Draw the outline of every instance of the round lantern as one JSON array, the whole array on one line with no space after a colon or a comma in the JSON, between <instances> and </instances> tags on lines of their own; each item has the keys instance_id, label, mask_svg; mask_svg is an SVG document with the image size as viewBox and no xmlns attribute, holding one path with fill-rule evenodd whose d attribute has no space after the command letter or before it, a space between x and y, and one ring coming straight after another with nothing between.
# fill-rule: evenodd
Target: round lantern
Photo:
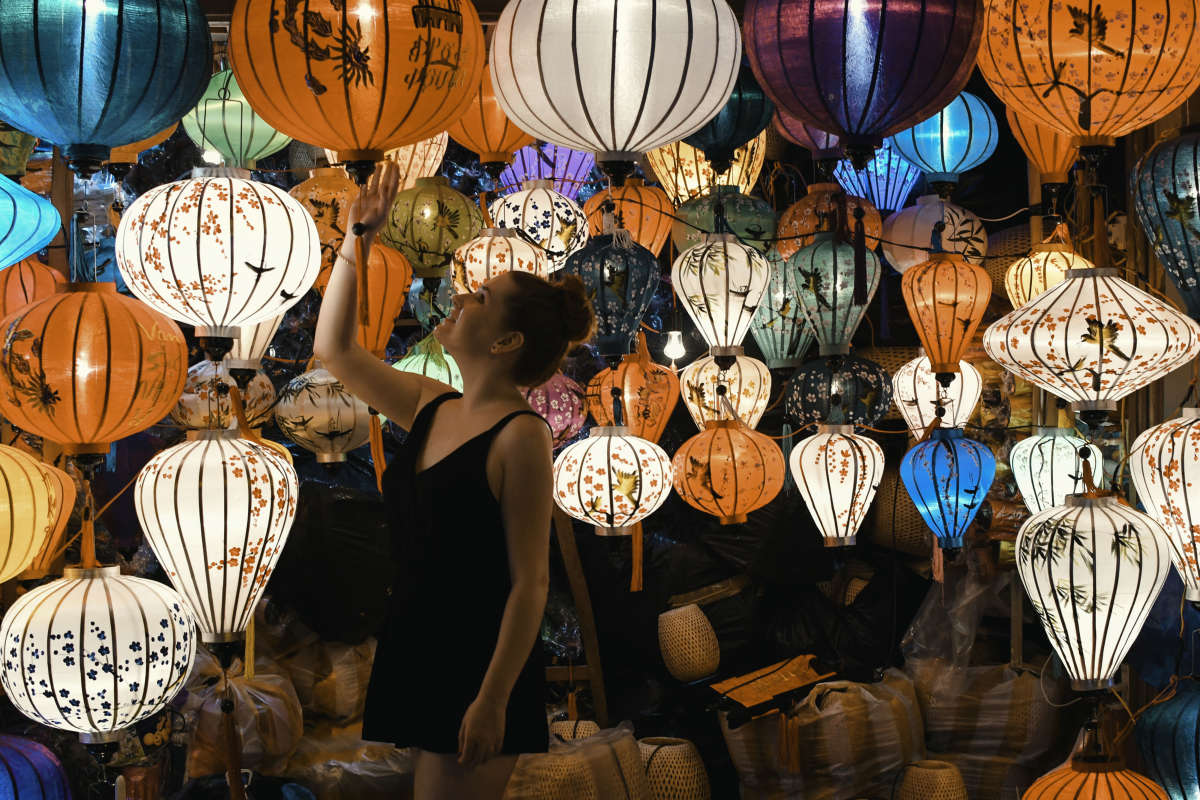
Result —
<instances>
[{"instance_id":1,"label":"round lantern","mask_svg":"<svg viewBox=\"0 0 1200 800\"><path fill-rule=\"evenodd\" d=\"M1074 411L1101 414L1115 410L1117 401L1193 360L1200 351L1200 325L1157 298L1118 277L1116 268L1071 270L1062 283L993 323L984 333L983 346L990 358L1018 377L1070 402Z\"/></svg>"},{"instance_id":2,"label":"round lantern","mask_svg":"<svg viewBox=\"0 0 1200 800\"><path fill-rule=\"evenodd\" d=\"M358 188L341 167L324 167L313 170L310 177L291 189L289 194L309 212L315 223L321 251L320 271L314 283L315 288L322 292L327 284L344 240L348 224L350 207L358 195Z\"/></svg>"},{"instance_id":3,"label":"round lantern","mask_svg":"<svg viewBox=\"0 0 1200 800\"><path fill-rule=\"evenodd\" d=\"M761 253L765 252L776 232L777 218L771 206L763 200L740 193L735 186L717 185L709 193L685 201L676 211L676 220L672 228L672 240L676 248L681 251L701 243L707 232L732 233L743 243L752 246ZM723 217L724 227L718 229L717 216Z\"/></svg>"},{"instance_id":4,"label":"round lantern","mask_svg":"<svg viewBox=\"0 0 1200 800\"><path fill-rule=\"evenodd\" d=\"M1045 126L1006 107L1005 111L1010 130L1029 160L1037 170L1042 184L1067 184L1070 180L1070 171L1077 159L1078 147L1072 143L1071 138L1055 128Z\"/></svg>"},{"instance_id":5,"label":"round lantern","mask_svg":"<svg viewBox=\"0 0 1200 800\"><path fill-rule=\"evenodd\" d=\"M1200 86L1200 55L1191 44L1198 23L1196 2L1189 0L1168 7L1155 0L1117 0L1098 8L1066 6L1047 0L1028 2L993 0L987 4L987 16L977 62L981 73L1003 104L1025 117L1089 143L1112 145L1114 139L1155 122L1184 102Z\"/></svg>"},{"instance_id":6,"label":"round lantern","mask_svg":"<svg viewBox=\"0 0 1200 800\"><path fill-rule=\"evenodd\" d=\"M1059 225L1052 240L1034 246L1030 254L1013 262L1005 274L1005 287L1013 308L1020 308L1066 279L1067 273L1071 270L1091 268L1095 265L1074 251L1064 225Z\"/></svg>"},{"instance_id":7,"label":"round lantern","mask_svg":"<svg viewBox=\"0 0 1200 800\"><path fill-rule=\"evenodd\" d=\"M192 632L196 622L178 594L162 583L121 574L118 566L94 568L67 568L62 578L37 587L18 598L0 621L4 658L0 665L0 681L9 700L28 718L54 729L79 733L86 743L115 742L123 729L162 710L182 689L193 662L195 643Z\"/></svg>"},{"instance_id":8,"label":"round lantern","mask_svg":"<svg viewBox=\"0 0 1200 800\"><path fill-rule=\"evenodd\" d=\"M757 137L736 150L730 168L722 173L716 172L703 152L681 141L662 146L646 153L646 160L655 176L674 203L679 204L689 199L709 192L715 185L736 185L741 193L749 193L756 185L765 161L767 132L763 131Z\"/></svg>"},{"instance_id":9,"label":"round lantern","mask_svg":"<svg viewBox=\"0 0 1200 800\"><path fill-rule=\"evenodd\" d=\"M545 278L549 275L548 261L542 248L521 238L515 230L503 228L485 228L477 236L461 246L453 254L453 289L459 293L469 293L477 291L484 283L499 274L512 271L523 271Z\"/></svg>"},{"instance_id":10,"label":"round lantern","mask_svg":"<svg viewBox=\"0 0 1200 800\"><path fill-rule=\"evenodd\" d=\"M0 322L4 337L0 358L0 411L13 425L62 445L68 454L107 453L110 443L143 430L165 417L181 394L186 376L187 344L176 323L138 301L118 294L114 283L67 283L65 290L13 312Z\"/></svg>"},{"instance_id":11,"label":"round lantern","mask_svg":"<svg viewBox=\"0 0 1200 800\"><path fill-rule=\"evenodd\" d=\"M526 145L516 151L511 164L501 171L498 180L500 191L507 194L522 190L527 180L550 180L553 190L574 201L582 188L589 180L595 165L595 154L548 143Z\"/></svg>"},{"instance_id":12,"label":"round lantern","mask_svg":"<svg viewBox=\"0 0 1200 800\"><path fill-rule=\"evenodd\" d=\"M962 429L937 428L930 432L929 438L910 449L903 458L900 468L901 479L915 506L943 549L957 549L963 546L965 532L975 518L991 486L995 471L995 459L988 447L964 436Z\"/></svg>"},{"instance_id":13,"label":"round lantern","mask_svg":"<svg viewBox=\"0 0 1200 800\"><path fill-rule=\"evenodd\" d=\"M600 162L634 162L644 152L693 134L722 109L735 85L742 56L741 41L734 13L727 5L678 0L650 5L619 5L614 2L581 4L568 0L519 0L505 5L489 47L496 97L507 114L520 128L545 141L596 153ZM625 176L629 170L620 168L614 175Z\"/></svg>"},{"instance_id":14,"label":"round lantern","mask_svg":"<svg viewBox=\"0 0 1200 800\"><path fill-rule=\"evenodd\" d=\"M930 368L943 381L949 381L940 375L958 372L960 361L985 313L991 294L991 282L985 270L968 262L955 253L933 253L929 259L904 272L901 281L901 288L906 307L925 351L930 360Z\"/></svg>"},{"instance_id":15,"label":"round lantern","mask_svg":"<svg viewBox=\"0 0 1200 800\"><path fill-rule=\"evenodd\" d=\"M1131 182L1137 215L1167 275L1183 297L1189 312L1193 317L1200 317L1200 272L1196 269L1200 261L1200 244L1196 240L1196 233L1200 228L1200 212L1197 201L1200 196L1200 131L1189 129L1180 135L1157 143L1136 163Z\"/></svg>"},{"instance_id":16,"label":"round lantern","mask_svg":"<svg viewBox=\"0 0 1200 800\"><path fill-rule=\"evenodd\" d=\"M789 422L799 427L815 423L871 426L889 411L892 396L891 377L881 366L869 360L851 355L815 359L799 367L785 385L784 412Z\"/></svg>"},{"instance_id":17,"label":"round lantern","mask_svg":"<svg viewBox=\"0 0 1200 800\"><path fill-rule=\"evenodd\" d=\"M480 208L467 197L452 189L444 177L419 178L414 187L398 193L390 212L388 221L380 233L380 241L401 251L412 265L415 275L425 277L445 274L451 264L455 250L476 236L483 226Z\"/></svg>"},{"instance_id":18,"label":"round lantern","mask_svg":"<svg viewBox=\"0 0 1200 800\"><path fill-rule=\"evenodd\" d=\"M600 371L589 382L585 396L586 407L597 423L603 426L613 426L620 422L635 436L654 442L660 438L679 399L680 393L679 380L671 369L655 362L650 358L644 334L639 334L635 353L624 356L617 368ZM616 403L620 403L622 420L616 420L614 416Z\"/></svg>"},{"instance_id":19,"label":"round lantern","mask_svg":"<svg viewBox=\"0 0 1200 800\"><path fill-rule=\"evenodd\" d=\"M588 220L590 233L593 237L604 233L604 216L606 203L611 202L614 207L612 212L620 226L628 230L632 240L656 256L660 253L671 231L674 207L664 191L656 186L647 186L641 178L628 177L623 186L607 188L592 195L583 205L583 210Z\"/></svg>"},{"instance_id":20,"label":"round lantern","mask_svg":"<svg viewBox=\"0 0 1200 800\"><path fill-rule=\"evenodd\" d=\"M337 160L345 163L359 182L365 182L385 151L425 139L440 132L463 115L477 92L484 68L484 33L472 2L428 3L417 0L364 0L351 5L338 0L310 0L302 6L279 8L274 0L246 0L233 11L228 42L230 59L238 81L254 109L274 128L298 140L338 151Z\"/></svg>"},{"instance_id":21,"label":"round lantern","mask_svg":"<svg viewBox=\"0 0 1200 800\"><path fill-rule=\"evenodd\" d=\"M848 159L840 160L834 168L834 177L847 193L864 198L880 210L895 210L903 208L908 196L922 175L921 170L907 161L890 145L889 140L877 150L870 162L863 169L856 169Z\"/></svg>"},{"instance_id":22,"label":"round lantern","mask_svg":"<svg viewBox=\"0 0 1200 800\"><path fill-rule=\"evenodd\" d=\"M552 432L554 446L558 447L568 442L583 430L586 423L586 414L584 408L582 387L560 371L540 386L523 389L522 393L532 409L546 420Z\"/></svg>"},{"instance_id":23,"label":"round lantern","mask_svg":"<svg viewBox=\"0 0 1200 800\"><path fill-rule=\"evenodd\" d=\"M30 739L0 734L0 794L12 800L69 800L71 793L67 775L60 761L49 748Z\"/></svg>"},{"instance_id":24,"label":"round lantern","mask_svg":"<svg viewBox=\"0 0 1200 800\"><path fill-rule=\"evenodd\" d=\"M846 354L850 352L850 341L866 313L867 305L878 289L881 271L879 262L873 251L868 250L863 254L865 261L864 296L856 299L856 257L853 246L829 232L818 232L812 242L788 258L788 268L794 270L799 279L795 298L812 328L822 356Z\"/></svg>"},{"instance_id":25,"label":"round lantern","mask_svg":"<svg viewBox=\"0 0 1200 800\"><path fill-rule=\"evenodd\" d=\"M0 122L0 174L7 177L17 179L25 175L27 171L27 164L37 144L37 138L16 129L6 123Z\"/></svg>"},{"instance_id":26,"label":"round lantern","mask_svg":"<svg viewBox=\"0 0 1200 800\"><path fill-rule=\"evenodd\" d=\"M49 510L46 518L48 532L45 543L35 556L29 565L18 577L23 580L38 580L48 575L61 553L63 546L63 537L75 505L77 494L75 479L64 470L39 461L35 463L44 476L49 492Z\"/></svg>"},{"instance_id":27,"label":"round lantern","mask_svg":"<svg viewBox=\"0 0 1200 800\"><path fill-rule=\"evenodd\" d=\"M0 19L0 38L4 43L4 60L0 68L0 117L16 128L59 146L74 168L88 175L109 157L111 147L144 139L174 122L196 104L210 75L211 41L202 5L194 0L128 0L112 5L91 5L74 0L52 0L9 5Z\"/></svg>"},{"instance_id":28,"label":"round lantern","mask_svg":"<svg viewBox=\"0 0 1200 800\"><path fill-rule=\"evenodd\" d=\"M654 254L637 243L628 240L628 235L618 231L593 237L579 250L567 258L563 272L578 275L583 282L596 315L596 331L592 340L601 356L625 355L649 307L660 281L661 269Z\"/></svg>"},{"instance_id":29,"label":"round lantern","mask_svg":"<svg viewBox=\"0 0 1200 800\"><path fill-rule=\"evenodd\" d=\"M485 65L477 91L461 117L448 128L448 133L455 141L476 153L482 165L490 169L512 162L515 151L533 143L533 137L523 131L507 117L497 101L493 85L490 66Z\"/></svg>"},{"instance_id":30,"label":"round lantern","mask_svg":"<svg viewBox=\"0 0 1200 800\"><path fill-rule=\"evenodd\" d=\"M23 260L44 248L52 241L62 227L61 218L53 204L48 200L34 193L7 177L0 174L0 266L7 266Z\"/></svg>"},{"instance_id":31,"label":"round lantern","mask_svg":"<svg viewBox=\"0 0 1200 800\"><path fill-rule=\"evenodd\" d=\"M957 184L959 174L979 166L993 154L999 139L999 130L996 118L985 102L973 94L962 92L934 115L891 137L891 142L902 157L922 170L931 184L942 183Z\"/></svg>"},{"instance_id":32,"label":"round lantern","mask_svg":"<svg viewBox=\"0 0 1200 800\"><path fill-rule=\"evenodd\" d=\"M1117 501L1115 496L1069 495L1065 505L1048 509L1027 519L1016 536L1016 565L1025 591L1076 691L1108 690L1114 684L1113 677L1141 629L1163 585L1170 566L1170 550L1164 530L1155 520Z\"/></svg>"},{"instance_id":33,"label":"round lantern","mask_svg":"<svg viewBox=\"0 0 1200 800\"><path fill-rule=\"evenodd\" d=\"M442 346L434 334L430 334L413 345L405 355L394 364L393 368L403 372L409 372L427 377L447 385L460 392L463 388L463 379L456 361Z\"/></svg>"},{"instance_id":34,"label":"round lantern","mask_svg":"<svg viewBox=\"0 0 1200 800\"><path fill-rule=\"evenodd\" d=\"M938 382L926 356L921 356L904 364L892 375L892 385L896 405L914 437L919 438L937 416L939 407L943 410L940 424L945 427L962 428L967 424L981 396L982 379L978 370L968 362L960 361L958 372L952 373L950 383L945 386Z\"/></svg>"},{"instance_id":35,"label":"round lantern","mask_svg":"<svg viewBox=\"0 0 1200 800\"><path fill-rule=\"evenodd\" d=\"M527 239L544 249L551 272L561 268L569 256L582 248L588 240L588 223L582 209L571 199L553 189L550 180L532 180L524 182L522 190L496 199L488 209L496 226L519 230Z\"/></svg>"},{"instance_id":36,"label":"round lantern","mask_svg":"<svg viewBox=\"0 0 1200 800\"><path fill-rule=\"evenodd\" d=\"M732 91L723 108L700 128L684 138L685 142L705 153L716 172L723 173L730 168L735 150L756 137L769 125L775 110L774 105L765 95L748 66L743 65L740 69Z\"/></svg>"},{"instance_id":37,"label":"round lantern","mask_svg":"<svg viewBox=\"0 0 1200 800\"><path fill-rule=\"evenodd\" d=\"M221 155L224 164L231 167L253 168L257 160L279 151L288 145L292 139L270 127L250 106L238 85L231 70L225 69L213 75L198 103L183 118L181 122L190 139L202 150L214 150Z\"/></svg>"},{"instance_id":38,"label":"round lantern","mask_svg":"<svg viewBox=\"0 0 1200 800\"><path fill-rule=\"evenodd\" d=\"M279 391L275 409L275 421L280 430L288 439L314 453L319 464L345 462L347 453L366 443L369 437L370 415L367 405L348 392L342 382L321 366L317 367L294 378Z\"/></svg>"},{"instance_id":39,"label":"round lantern","mask_svg":"<svg viewBox=\"0 0 1200 800\"><path fill-rule=\"evenodd\" d=\"M732 407L734 415L750 428L757 428L770 400L772 380L768 367L756 359L743 355L736 355L732 364L724 368L711 356L704 356L693 361L682 370L679 377L683 399L691 417L702 432L709 421L732 419L725 401Z\"/></svg>"},{"instance_id":40,"label":"round lantern","mask_svg":"<svg viewBox=\"0 0 1200 800\"><path fill-rule=\"evenodd\" d=\"M239 177L197 177L156 187L138 197L122 217L116 235L117 266L132 294L171 318L196 326L196 336L236 337L236 329L276 316L295 304L313 284L320 269L320 245L315 224L303 206L278 187Z\"/></svg>"},{"instance_id":41,"label":"round lantern","mask_svg":"<svg viewBox=\"0 0 1200 800\"><path fill-rule=\"evenodd\" d=\"M773 119L776 130L786 139L801 147L808 149L816 160L839 159L844 155L837 136L822 130L782 110L777 109Z\"/></svg>"},{"instance_id":42,"label":"round lantern","mask_svg":"<svg viewBox=\"0 0 1200 800\"><path fill-rule=\"evenodd\" d=\"M835 220L844 203L847 230L854 231L856 209L860 209L865 213L862 219L866 240L866 249L875 250L883 227L879 213L871 203L860 197L849 196L837 183L809 183L806 196L785 210L779 219L775 247L783 258L789 258L802 248L812 243L817 232L828 227L822 219Z\"/></svg>"},{"instance_id":43,"label":"round lantern","mask_svg":"<svg viewBox=\"0 0 1200 800\"><path fill-rule=\"evenodd\" d=\"M925 195L917 198L915 205L901 210L889 217L884 227L883 253L888 263L899 272L926 261L934 251L958 253L970 264L982 265L987 254L987 234L982 222L973 212L942 199L935 195Z\"/></svg>"},{"instance_id":44,"label":"round lantern","mask_svg":"<svg viewBox=\"0 0 1200 800\"><path fill-rule=\"evenodd\" d=\"M171 137L178 128L179 122L174 122L167 127L144 139L112 148L108 161L108 171L118 178L122 178L120 164L132 165L137 163L141 153L161 144Z\"/></svg>"},{"instance_id":45,"label":"round lantern","mask_svg":"<svg viewBox=\"0 0 1200 800\"><path fill-rule=\"evenodd\" d=\"M1068 765L1055 769L1036 780L1022 796L1022 800L1081 800L1085 798L1120 800L1178 800L1168 796L1158 784L1142 775L1126 768L1120 762L1104 761L1091 763L1073 759Z\"/></svg>"},{"instance_id":46,"label":"round lantern","mask_svg":"<svg viewBox=\"0 0 1200 800\"><path fill-rule=\"evenodd\" d=\"M368 313L367 324L359 326L356 339L358 344L380 359L384 356L398 317L405 303L412 280L412 269L407 260L399 251L377 243L370 249L368 257L367 282L369 289L366 294Z\"/></svg>"},{"instance_id":47,"label":"round lantern","mask_svg":"<svg viewBox=\"0 0 1200 800\"><path fill-rule=\"evenodd\" d=\"M973 67L983 21L982 4L968 0L936 0L915 5L899 5L875 2L832 8L791 0L750 0L745 6L743 29L749 61L764 90L780 109L839 137L848 154L865 164L882 137L900 131L940 109L964 87Z\"/></svg>"},{"instance_id":48,"label":"round lantern","mask_svg":"<svg viewBox=\"0 0 1200 800\"><path fill-rule=\"evenodd\" d=\"M1009 464L1025 506L1033 514L1064 504L1068 495L1083 493L1086 489L1080 452L1086 449L1093 475L1103 476L1103 457L1099 448L1087 442L1069 428L1039 428L1030 436L1016 443L1009 452Z\"/></svg>"},{"instance_id":49,"label":"round lantern","mask_svg":"<svg viewBox=\"0 0 1200 800\"><path fill-rule=\"evenodd\" d=\"M1194 800L1200 786L1200 689L1194 681L1181 680L1177 685L1173 697L1147 708L1138 719L1135 732L1141 754L1150 777L1161 784L1170 800Z\"/></svg>"},{"instance_id":50,"label":"round lantern","mask_svg":"<svg viewBox=\"0 0 1200 800\"><path fill-rule=\"evenodd\" d=\"M203 360L189 368L183 391L177 403L170 413L171 419L183 428L191 430L214 429L220 430L236 426L237 422L228 390L219 387L233 387L238 384L230 374L229 359L219 362ZM264 372L256 367L253 376L241 391L246 419L252 428L259 428L271 421L276 395L273 384Z\"/></svg>"},{"instance_id":51,"label":"round lantern","mask_svg":"<svg viewBox=\"0 0 1200 800\"><path fill-rule=\"evenodd\" d=\"M56 269L43 264L34 256L30 256L5 269L0 270L0 316L5 316L31 303L54 294L66 283L63 273Z\"/></svg>"},{"instance_id":52,"label":"round lantern","mask_svg":"<svg viewBox=\"0 0 1200 800\"><path fill-rule=\"evenodd\" d=\"M873 500L883 475L884 455L881 447L870 439L855 434L852 425L821 425L815 435L805 439L793 448L790 457L791 474L828 548L855 545L857 533Z\"/></svg>"},{"instance_id":53,"label":"round lantern","mask_svg":"<svg viewBox=\"0 0 1200 800\"><path fill-rule=\"evenodd\" d=\"M0 445L0 505L7 511L0 519L0 584L23 572L46 546L57 521L57 487L45 473L35 458L13 447Z\"/></svg>"},{"instance_id":54,"label":"round lantern","mask_svg":"<svg viewBox=\"0 0 1200 800\"><path fill-rule=\"evenodd\" d=\"M748 332L751 321L765 293L770 277L770 267L757 250L743 244L731 233L707 236L704 242L680 253L672 265L671 281L685 309L715 356L727 355L729 348L739 347Z\"/></svg>"},{"instance_id":55,"label":"round lantern","mask_svg":"<svg viewBox=\"0 0 1200 800\"><path fill-rule=\"evenodd\" d=\"M745 523L748 513L765 505L775 498L783 486L785 470L784 458L777 444L768 437L756 432L736 420L718 420L707 423L705 430L684 442L674 455L675 488L680 497L695 508L717 517L722 525Z\"/></svg>"},{"instance_id":56,"label":"round lantern","mask_svg":"<svg viewBox=\"0 0 1200 800\"><path fill-rule=\"evenodd\" d=\"M230 370L260 370L264 358L285 316L282 314L253 325L242 327L239 331L239 337L233 343L228 358Z\"/></svg>"},{"instance_id":57,"label":"round lantern","mask_svg":"<svg viewBox=\"0 0 1200 800\"><path fill-rule=\"evenodd\" d=\"M621 535L631 533L630 528L658 509L669 495L674 475L671 461L665 452L654 443L630 434L628 428L621 426L599 426L592 428L589 437L565 447L554 461L554 499L559 508L572 517L594 526L599 535Z\"/></svg>"},{"instance_id":58,"label":"round lantern","mask_svg":"<svg viewBox=\"0 0 1200 800\"><path fill-rule=\"evenodd\" d=\"M791 263L781 258L776 250L770 250L766 255L771 268L771 278L751 325L751 334L762 352L768 367L773 369L799 366L813 341L814 334L805 314L796 301L803 279Z\"/></svg>"},{"instance_id":59,"label":"round lantern","mask_svg":"<svg viewBox=\"0 0 1200 800\"><path fill-rule=\"evenodd\" d=\"M660 651L668 671L676 680L687 682L696 681L713 675L719 666L720 656L719 641L710 621L698 605L690 604L660 613L657 626Z\"/></svg>"},{"instance_id":60,"label":"round lantern","mask_svg":"<svg viewBox=\"0 0 1200 800\"><path fill-rule=\"evenodd\" d=\"M195 615L204 642L234 641L242 637L281 553L294 519L299 488L298 477L288 458L275 449L239 436L237 431L204 431L193 434L186 442L161 451L139 471L134 489L134 504L140 524L155 555L170 580Z\"/></svg>"}]
</instances>

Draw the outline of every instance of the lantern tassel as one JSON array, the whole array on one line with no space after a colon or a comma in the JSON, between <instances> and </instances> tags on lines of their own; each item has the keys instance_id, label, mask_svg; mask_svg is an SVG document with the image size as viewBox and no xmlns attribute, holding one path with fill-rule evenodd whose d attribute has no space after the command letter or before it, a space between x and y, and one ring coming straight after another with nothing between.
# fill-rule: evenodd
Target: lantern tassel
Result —
<instances>
[{"instance_id":1,"label":"lantern tassel","mask_svg":"<svg viewBox=\"0 0 1200 800\"><path fill-rule=\"evenodd\" d=\"M641 521L632 525L631 550L632 563L630 592L640 592L643 588L643 531Z\"/></svg>"},{"instance_id":2,"label":"lantern tassel","mask_svg":"<svg viewBox=\"0 0 1200 800\"><path fill-rule=\"evenodd\" d=\"M931 567L932 577L934 581L940 584L944 584L945 579L944 568L944 561L943 552L935 535L933 539L931 559Z\"/></svg>"},{"instance_id":3,"label":"lantern tassel","mask_svg":"<svg viewBox=\"0 0 1200 800\"><path fill-rule=\"evenodd\" d=\"M853 211L855 219L853 237L854 269L853 301L855 305L864 306L868 303L867 290L865 228L863 218L865 213L860 206L856 206Z\"/></svg>"},{"instance_id":4,"label":"lantern tassel","mask_svg":"<svg viewBox=\"0 0 1200 800\"><path fill-rule=\"evenodd\" d=\"M358 312L360 326L366 328L369 324L370 315L369 310L369 299L367 282L368 274L367 246L362 236L357 236L355 240L355 253L357 277Z\"/></svg>"},{"instance_id":5,"label":"lantern tassel","mask_svg":"<svg viewBox=\"0 0 1200 800\"><path fill-rule=\"evenodd\" d=\"M279 443L262 438L259 432L250 425L247 420L244 406L239 389L235 385L229 387L231 403L239 429L239 435L261 446L274 450L287 460L289 464L293 463L291 454L286 447Z\"/></svg>"},{"instance_id":6,"label":"lantern tassel","mask_svg":"<svg viewBox=\"0 0 1200 800\"><path fill-rule=\"evenodd\" d=\"M383 446L382 429L378 413L375 409L370 409L370 424L369 433L370 451L376 479L377 487L381 495L383 490L382 482L386 464L386 459Z\"/></svg>"},{"instance_id":7,"label":"lantern tassel","mask_svg":"<svg viewBox=\"0 0 1200 800\"><path fill-rule=\"evenodd\" d=\"M1090 459L1081 459L1082 463L1082 478L1085 489L1085 495L1089 497L1098 497L1098 489L1094 481L1094 477L1090 461Z\"/></svg>"},{"instance_id":8,"label":"lantern tassel","mask_svg":"<svg viewBox=\"0 0 1200 800\"><path fill-rule=\"evenodd\" d=\"M244 664L243 673L246 680L253 680L255 676L255 620L253 615L251 615L245 632L244 651Z\"/></svg>"},{"instance_id":9,"label":"lantern tassel","mask_svg":"<svg viewBox=\"0 0 1200 800\"><path fill-rule=\"evenodd\" d=\"M567 710L568 720L573 721L578 719L577 689L573 688L568 692L567 703Z\"/></svg>"},{"instance_id":10,"label":"lantern tassel","mask_svg":"<svg viewBox=\"0 0 1200 800\"><path fill-rule=\"evenodd\" d=\"M940 427L941 421L941 417L935 416L932 420L926 427L917 443L918 444L927 441L934 430Z\"/></svg>"}]
</instances>

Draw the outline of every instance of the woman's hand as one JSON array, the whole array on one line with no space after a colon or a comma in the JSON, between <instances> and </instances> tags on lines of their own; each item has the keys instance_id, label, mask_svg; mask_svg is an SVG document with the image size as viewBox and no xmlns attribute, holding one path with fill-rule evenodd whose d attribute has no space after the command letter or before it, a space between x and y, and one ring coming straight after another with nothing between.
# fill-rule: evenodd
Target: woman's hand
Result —
<instances>
[{"instance_id":1,"label":"woman's hand","mask_svg":"<svg viewBox=\"0 0 1200 800\"><path fill-rule=\"evenodd\" d=\"M474 700L465 713L459 730L459 746L458 763L469 768L474 767L499 754L502 746L505 730L506 712L504 704L494 701L481 695Z\"/></svg>"},{"instance_id":2,"label":"woman's hand","mask_svg":"<svg viewBox=\"0 0 1200 800\"><path fill-rule=\"evenodd\" d=\"M398 189L399 179L399 170L397 164L389 159L384 159L377 166L375 171L350 207L346 235L348 240L356 224L363 226L362 236L370 243L380 229L386 223Z\"/></svg>"}]
</instances>

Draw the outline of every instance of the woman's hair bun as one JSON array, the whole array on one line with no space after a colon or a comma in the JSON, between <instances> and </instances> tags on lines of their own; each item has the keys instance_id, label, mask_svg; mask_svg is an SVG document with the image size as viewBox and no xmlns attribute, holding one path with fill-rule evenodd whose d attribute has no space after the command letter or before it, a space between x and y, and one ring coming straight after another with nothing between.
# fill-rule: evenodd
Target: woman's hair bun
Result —
<instances>
[{"instance_id":1,"label":"woman's hair bun","mask_svg":"<svg viewBox=\"0 0 1200 800\"><path fill-rule=\"evenodd\" d=\"M561 311L563 324L562 328L564 337L571 343L578 343L590 339L594 331L595 323L595 315L592 305L587 296L585 284L576 274L565 274L558 279L557 285L561 293Z\"/></svg>"}]
</instances>

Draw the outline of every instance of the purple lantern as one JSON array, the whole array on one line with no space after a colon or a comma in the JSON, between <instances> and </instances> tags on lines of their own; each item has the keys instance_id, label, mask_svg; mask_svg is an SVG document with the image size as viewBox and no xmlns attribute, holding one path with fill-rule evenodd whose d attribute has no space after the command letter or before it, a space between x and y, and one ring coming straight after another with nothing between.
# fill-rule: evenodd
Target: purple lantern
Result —
<instances>
[{"instance_id":1,"label":"purple lantern","mask_svg":"<svg viewBox=\"0 0 1200 800\"><path fill-rule=\"evenodd\" d=\"M71 795L66 774L58 758L45 746L26 738L0 734L0 797L10 800L69 800Z\"/></svg>"},{"instance_id":2,"label":"purple lantern","mask_svg":"<svg viewBox=\"0 0 1200 800\"><path fill-rule=\"evenodd\" d=\"M550 179L554 181L554 190L575 200L580 190L588 181L595 164L595 154L547 143L536 143L517 150L513 162L500 173L499 181L501 193L508 194L520 190L524 181L532 179Z\"/></svg>"},{"instance_id":3,"label":"purple lantern","mask_svg":"<svg viewBox=\"0 0 1200 800\"><path fill-rule=\"evenodd\" d=\"M823 131L784 111L777 110L773 119L777 131L786 139L801 147L808 149L816 160L839 159L844 155L837 136Z\"/></svg>"},{"instance_id":4,"label":"purple lantern","mask_svg":"<svg viewBox=\"0 0 1200 800\"><path fill-rule=\"evenodd\" d=\"M586 420L583 398L584 392L580 385L560 371L540 386L525 389L523 393L531 408L545 419L550 426L553 438L554 447L558 448L573 439L584 427Z\"/></svg>"}]
</instances>

